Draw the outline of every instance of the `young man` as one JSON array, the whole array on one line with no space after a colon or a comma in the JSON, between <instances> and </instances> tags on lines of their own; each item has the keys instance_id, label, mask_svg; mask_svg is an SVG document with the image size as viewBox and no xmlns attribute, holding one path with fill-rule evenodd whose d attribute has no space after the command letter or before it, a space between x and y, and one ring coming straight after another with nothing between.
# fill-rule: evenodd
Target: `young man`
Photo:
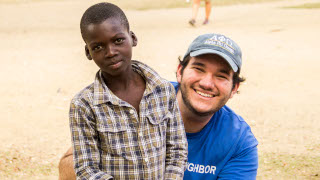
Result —
<instances>
[{"instance_id":1,"label":"young man","mask_svg":"<svg viewBox=\"0 0 320 180\"><path fill-rule=\"evenodd\" d=\"M248 125L242 118L225 105L230 98L236 93L240 84L244 79L239 77L242 62L241 51L238 45L232 40L224 35L216 34L205 34L196 38L189 47L182 61L180 61L177 72L177 80L179 84L175 84L179 106L184 123L188 141L188 165L184 175L184 179L204 179L239 179L250 180L256 178L258 165L257 142Z\"/></svg>"},{"instance_id":2,"label":"young man","mask_svg":"<svg viewBox=\"0 0 320 180\"><path fill-rule=\"evenodd\" d=\"M161 78L156 72L146 65L140 62L131 60L132 54L132 47L137 45L137 39L134 33L130 30L127 18L120 8L110 3L99 3L88 8L82 17L80 25L82 36L85 42L85 52L88 59L94 61L100 69L97 73L93 83L78 93L72 100L70 110L70 126L72 137L74 165L77 177L81 179L182 179L187 159L187 143L182 120L178 109L175 91L172 85L167 81Z\"/></svg>"},{"instance_id":3,"label":"young man","mask_svg":"<svg viewBox=\"0 0 320 180\"><path fill-rule=\"evenodd\" d=\"M193 41L179 65L177 72L177 79L178 83L173 82L176 89L178 102L180 110L184 123L188 141L188 165L183 178L187 180L228 179L233 179L250 180L256 178L258 163L257 142L248 125L242 118L225 105L230 98L236 93L240 84L244 79L239 76L242 63L241 51L238 45L232 40L224 35L216 34L206 34L198 37ZM65 173L72 171L72 166L68 165L71 161L70 156L62 159L60 166L66 165Z\"/></svg>"}]
</instances>

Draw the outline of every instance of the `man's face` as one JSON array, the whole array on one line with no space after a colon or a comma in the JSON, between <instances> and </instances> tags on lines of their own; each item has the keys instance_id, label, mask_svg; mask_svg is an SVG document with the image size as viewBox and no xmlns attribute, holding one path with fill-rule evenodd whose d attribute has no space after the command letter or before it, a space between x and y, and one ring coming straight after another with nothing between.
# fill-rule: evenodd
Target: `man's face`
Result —
<instances>
[{"instance_id":1,"label":"man's face","mask_svg":"<svg viewBox=\"0 0 320 180\"><path fill-rule=\"evenodd\" d=\"M93 59L102 72L106 76L118 76L126 72L127 68L131 66L132 46L135 46L137 44L137 40L135 36L132 32L128 32L125 26L116 18L110 18L99 24L90 24L87 28L85 39L86 43L86 54L89 59Z\"/></svg>"},{"instance_id":2,"label":"man's face","mask_svg":"<svg viewBox=\"0 0 320 180\"><path fill-rule=\"evenodd\" d=\"M232 70L225 60L223 60L220 56L211 54L207 54L196 57L191 57L191 58L188 64L185 68L182 75L181 68L183 67L179 65L177 73L177 80L180 84L180 88L178 94L180 91L184 106L190 110L193 114L200 116L206 116L214 114L216 112L227 103L227 102L236 92L240 84L236 84L235 88L232 90L232 81L234 72Z\"/></svg>"}]
</instances>

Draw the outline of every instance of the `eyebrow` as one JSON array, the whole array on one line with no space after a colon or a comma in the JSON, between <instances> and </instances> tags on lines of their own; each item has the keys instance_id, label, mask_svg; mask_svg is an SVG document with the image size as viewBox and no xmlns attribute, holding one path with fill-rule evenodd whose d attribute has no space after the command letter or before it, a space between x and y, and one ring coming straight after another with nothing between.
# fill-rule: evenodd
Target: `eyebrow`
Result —
<instances>
[{"instance_id":1,"label":"eyebrow","mask_svg":"<svg viewBox=\"0 0 320 180\"><path fill-rule=\"evenodd\" d=\"M103 43L97 42L93 42L89 44L90 47L97 46L97 45L101 45Z\"/></svg>"},{"instance_id":2,"label":"eyebrow","mask_svg":"<svg viewBox=\"0 0 320 180\"><path fill-rule=\"evenodd\" d=\"M224 73L222 74L230 75L230 68L229 71L225 70L226 69L222 69L218 72Z\"/></svg>"},{"instance_id":3,"label":"eyebrow","mask_svg":"<svg viewBox=\"0 0 320 180\"><path fill-rule=\"evenodd\" d=\"M206 66L202 63L198 62L194 62L190 65L192 65L204 67Z\"/></svg>"},{"instance_id":4,"label":"eyebrow","mask_svg":"<svg viewBox=\"0 0 320 180\"><path fill-rule=\"evenodd\" d=\"M229 67L228 70L224 69L220 69L219 72L224 74L229 75L231 70ZM202 63L198 62L194 62L190 65L197 66L204 67L206 66Z\"/></svg>"}]
</instances>

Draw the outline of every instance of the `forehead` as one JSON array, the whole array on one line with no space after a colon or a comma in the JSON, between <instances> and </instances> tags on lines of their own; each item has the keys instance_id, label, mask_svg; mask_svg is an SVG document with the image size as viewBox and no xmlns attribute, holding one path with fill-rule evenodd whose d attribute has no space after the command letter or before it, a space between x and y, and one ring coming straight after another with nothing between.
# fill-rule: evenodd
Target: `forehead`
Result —
<instances>
[{"instance_id":1,"label":"forehead","mask_svg":"<svg viewBox=\"0 0 320 180\"><path fill-rule=\"evenodd\" d=\"M127 32L127 30L124 24L122 23L121 23L120 19L116 17L111 17L113 18L109 18L100 23L95 24L93 23L89 24L86 28L85 35L85 39L87 40L94 39L100 36L104 36L107 35L111 36L114 34Z\"/></svg>"},{"instance_id":2,"label":"forehead","mask_svg":"<svg viewBox=\"0 0 320 180\"><path fill-rule=\"evenodd\" d=\"M233 72L230 65L228 64L226 60L224 60L221 56L213 54L205 54L195 57L191 57L189 64L191 65L195 65L202 66L208 69L215 70L222 70L228 72Z\"/></svg>"}]
</instances>

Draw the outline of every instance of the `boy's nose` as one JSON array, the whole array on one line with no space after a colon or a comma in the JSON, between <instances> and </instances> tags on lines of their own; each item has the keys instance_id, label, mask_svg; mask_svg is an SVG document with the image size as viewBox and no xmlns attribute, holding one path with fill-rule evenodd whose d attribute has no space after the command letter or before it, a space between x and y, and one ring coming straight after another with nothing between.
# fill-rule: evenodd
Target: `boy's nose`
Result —
<instances>
[{"instance_id":1,"label":"boy's nose","mask_svg":"<svg viewBox=\"0 0 320 180\"><path fill-rule=\"evenodd\" d=\"M108 47L107 45L106 52L106 57L112 57L116 55L116 48L115 50L114 46L110 45Z\"/></svg>"}]
</instances>

